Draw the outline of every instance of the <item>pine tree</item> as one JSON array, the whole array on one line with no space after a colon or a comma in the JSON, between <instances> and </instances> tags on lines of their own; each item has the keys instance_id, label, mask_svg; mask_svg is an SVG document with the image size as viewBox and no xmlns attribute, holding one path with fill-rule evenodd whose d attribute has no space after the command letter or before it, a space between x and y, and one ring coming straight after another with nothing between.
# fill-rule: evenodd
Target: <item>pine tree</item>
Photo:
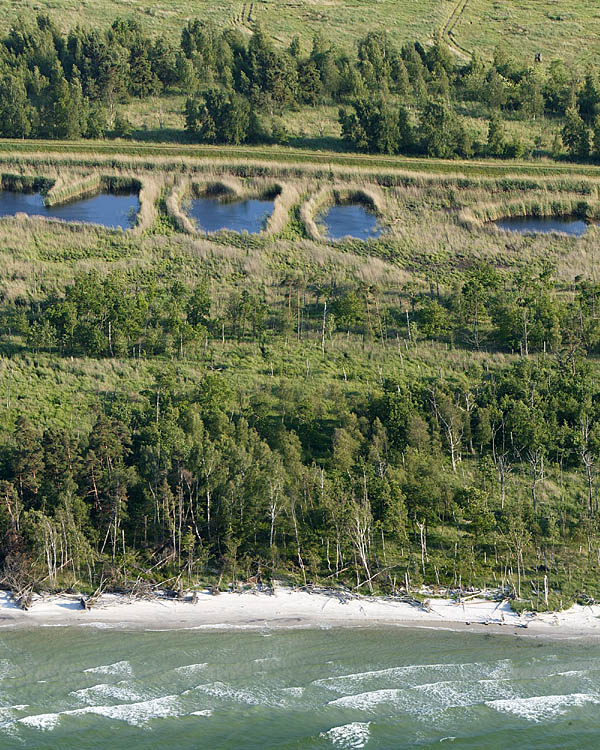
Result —
<instances>
[{"instance_id":1,"label":"pine tree","mask_svg":"<svg viewBox=\"0 0 600 750\"><path fill-rule=\"evenodd\" d=\"M487 151L489 155L499 158L503 158L506 153L506 144L504 126L502 119L499 112L494 112L490 118L488 129L487 146Z\"/></svg>"},{"instance_id":2,"label":"pine tree","mask_svg":"<svg viewBox=\"0 0 600 750\"><path fill-rule=\"evenodd\" d=\"M594 120L593 127L593 148L592 155L595 161L600 161L600 115L597 115Z\"/></svg>"},{"instance_id":3,"label":"pine tree","mask_svg":"<svg viewBox=\"0 0 600 750\"><path fill-rule=\"evenodd\" d=\"M566 113L565 118L565 123L562 130L562 139L569 155L573 159L586 160L590 154L590 134L588 128L583 120L574 108L569 108Z\"/></svg>"},{"instance_id":4,"label":"pine tree","mask_svg":"<svg viewBox=\"0 0 600 750\"><path fill-rule=\"evenodd\" d=\"M22 80L10 74L6 74L0 80L0 136L7 138L26 138L31 132L31 125L32 109L29 103L26 90Z\"/></svg>"}]
</instances>

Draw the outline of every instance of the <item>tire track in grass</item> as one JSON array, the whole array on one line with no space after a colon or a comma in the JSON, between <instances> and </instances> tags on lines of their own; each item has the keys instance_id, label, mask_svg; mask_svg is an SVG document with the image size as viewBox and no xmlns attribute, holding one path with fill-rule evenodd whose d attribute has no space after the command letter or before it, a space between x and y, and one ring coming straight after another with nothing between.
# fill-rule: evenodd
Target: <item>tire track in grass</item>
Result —
<instances>
[{"instance_id":1,"label":"tire track in grass","mask_svg":"<svg viewBox=\"0 0 600 750\"><path fill-rule=\"evenodd\" d=\"M458 0L442 29L442 36L448 45L456 55L464 59L470 60L472 53L454 40L453 32L458 22L463 15L468 5L470 0Z\"/></svg>"}]
</instances>

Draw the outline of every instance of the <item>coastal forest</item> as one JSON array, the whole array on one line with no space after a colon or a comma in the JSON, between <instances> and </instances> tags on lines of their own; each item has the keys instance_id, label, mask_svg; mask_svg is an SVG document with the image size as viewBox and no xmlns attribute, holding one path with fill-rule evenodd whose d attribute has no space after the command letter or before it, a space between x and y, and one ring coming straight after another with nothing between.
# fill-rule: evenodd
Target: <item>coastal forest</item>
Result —
<instances>
[{"instance_id":1,"label":"coastal forest","mask_svg":"<svg viewBox=\"0 0 600 750\"><path fill-rule=\"evenodd\" d=\"M556 30L581 22L579 3L568 17L548 7L536 28L518 25L521 9L513 9L505 47L495 15L484 38L470 6L447 18L430 0L434 29L401 4L387 26L364 24L364 3L324 6L317 22L298 22L317 10L299 1L284 20L271 3L245 3L220 19L219 4L170 17L160 2L121 18L112 0L73 13L14 14L24 0L7 10L0 36L0 584L26 604L33 591L136 592L211 586L214 591L283 581L290 585L340 587L356 593L425 598L434 593L492 592L519 611L555 609L600 600L600 281L597 262L600 215L600 85L594 39L581 34L581 50ZM258 230L207 227L193 215L195 205L218 211L238 206L260 212ZM59 209L122 197L129 214L88 219L84 212L61 217ZM333 236L326 217L338 208L349 209L345 221L372 222ZM390 0L367 5L374 18L390 9ZM326 23L333 11L346 14L337 26ZM514 231L530 220L537 230Z\"/></svg>"}]
</instances>

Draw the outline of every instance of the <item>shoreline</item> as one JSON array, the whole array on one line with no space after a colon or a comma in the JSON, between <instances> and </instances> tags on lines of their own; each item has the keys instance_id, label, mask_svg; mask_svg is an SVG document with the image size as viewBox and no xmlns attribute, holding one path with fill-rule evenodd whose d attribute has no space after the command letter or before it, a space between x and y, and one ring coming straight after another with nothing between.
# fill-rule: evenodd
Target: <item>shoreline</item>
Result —
<instances>
[{"instance_id":1,"label":"shoreline","mask_svg":"<svg viewBox=\"0 0 600 750\"><path fill-rule=\"evenodd\" d=\"M519 636L549 639L600 639L600 606L575 605L563 612L519 615L512 610L508 601L497 602L484 599L456 600L431 598L425 607L403 602L365 597L346 599L334 595L278 588L272 593L252 591L222 593L214 597L209 591L197 592L196 602L162 598L136 599L120 594L105 594L91 610L83 610L78 595L35 595L30 610L24 611L18 608L7 592L0 592L0 628L89 626L101 629L188 630L246 630L355 627L393 627Z\"/></svg>"}]
</instances>

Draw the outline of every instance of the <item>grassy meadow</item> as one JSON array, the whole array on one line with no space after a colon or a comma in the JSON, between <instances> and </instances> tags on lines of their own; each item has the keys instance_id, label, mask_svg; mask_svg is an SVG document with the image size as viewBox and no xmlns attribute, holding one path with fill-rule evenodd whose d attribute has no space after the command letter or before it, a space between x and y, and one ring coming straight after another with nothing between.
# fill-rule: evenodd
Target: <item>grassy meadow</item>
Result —
<instances>
[{"instance_id":1,"label":"grassy meadow","mask_svg":"<svg viewBox=\"0 0 600 750\"><path fill-rule=\"evenodd\" d=\"M484 58L490 58L495 47L501 43L515 54L533 59L538 51L547 59L561 58L570 63L596 62L599 54L597 39L600 28L600 10L592 3L579 0L565 4L550 0L527 0L523 2L476 0L380 0L331 0L325 3L308 0L260 0L256 2L224 1L159 0L149 5L141 0L129 0L125 3L115 0L54 0L44 3L33 0L0 0L3 26L7 29L16 18L33 13L48 13L64 31L79 23L104 27L108 20L119 16L136 18L146 30L174 39L178 37L182 24L188 19L196 17L214 22L218 26L250 31L254 22L261 22L283 46L298 34L307 49L316 31L345 48L351 47L357 38L368 30L385 28L397 44L420 39L425 41L441 28L450 32L449 40L468 53L476 52Z\"/></svg>"},{"instance_id":2,"label":"grassy meadow","mask_svg":"<svg viewBox=\"0 0 600 750\"><path fill-rule=\"evenodd\" d=\"M597 62L600 51L596 42L600 28L600 9L597 5L580 0L562 3L551 0L524 0L520 2L490 2L486 0L467 0L464 9L452 27L451 39L455 40L465 49L485 57L498 45L502 44L508 50L532 61L539 52L544 60L563 59L569 63L578 65Z\"/></svg>"},{"instance_id":3,"label":"grassy meadow","mask_svg":"<svg viewBox=\"0 0 600 750\"><path fill-rule=\"evenodd\" d=\"M142 0L129 0L125 3L118 0L102 0L96 3L89 0L54 0L42 3L29 0L0 0L3 22L7 29L16 18L32 13L49 13L65 31L79 23L104 27L109 19L117 17L133 17L147 30L177 40L186 20L196 18L212 21L216 26L249 31L256 22L264 24L279 43L288 44L297 34L307 47L312 43L313 34L319 31L326 37L346 47L351 47L357 36L370 28L387 28L395 40L401 43L416 38L426 38L443 25L454 4L448 0L409 0L403 3L396 0L382 0L374 4L368 0L335 0L319 3L308 0L261 0L254 2L223 0L216 2L181 0L160 0L150 5Z\"/></svg>"}]
</instances>

